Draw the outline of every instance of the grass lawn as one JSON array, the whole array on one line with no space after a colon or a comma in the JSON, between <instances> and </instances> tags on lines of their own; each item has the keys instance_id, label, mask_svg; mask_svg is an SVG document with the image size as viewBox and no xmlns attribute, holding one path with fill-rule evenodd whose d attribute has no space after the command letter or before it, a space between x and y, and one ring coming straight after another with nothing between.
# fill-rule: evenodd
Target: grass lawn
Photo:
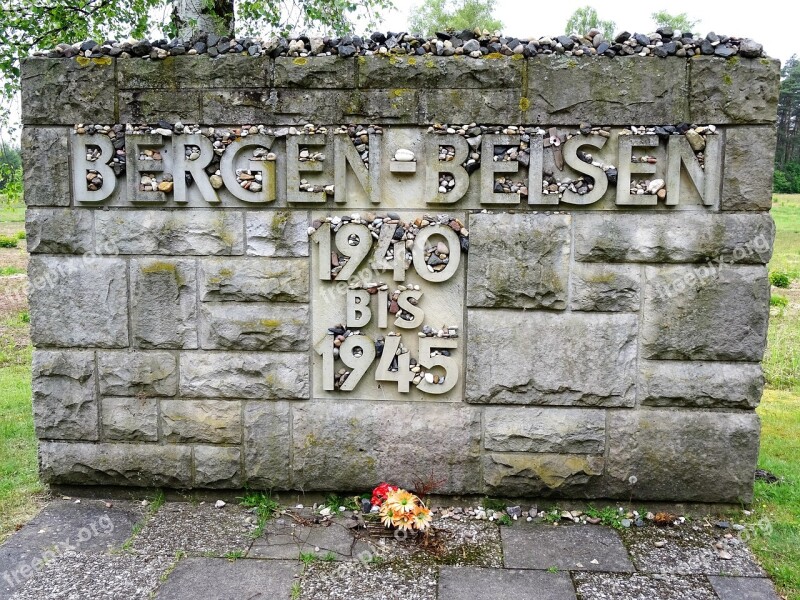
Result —
<instances>
[{"instance_id":1,"label":"grass lawn","mask_svg":"<svg viewBox=\"0 0 800 600\"><path fill-rule=\"evenodd\" d=\"M800 195L779 195L774 195L774 201L771 213L775 221L778 233L776 236L774 254L769 266L771 271L778 271L786 273L796 281L800 279Z\"/></svg>"},{"instance_id":2,"label":"grass lawn","mask_svg":"<svg viewBox=\"0 0 800 600\"><path fill-rule=\"evenodd\" d=\"M782 482L772 485L761 481L756 482L753 521L755 534L750 543L762 564L779 587L780 591L790 600L800 600L800 396L789 391L767 390L758 411L762 421L762 433L759 466L781 478Z\"/></svg>"}]
</instances>

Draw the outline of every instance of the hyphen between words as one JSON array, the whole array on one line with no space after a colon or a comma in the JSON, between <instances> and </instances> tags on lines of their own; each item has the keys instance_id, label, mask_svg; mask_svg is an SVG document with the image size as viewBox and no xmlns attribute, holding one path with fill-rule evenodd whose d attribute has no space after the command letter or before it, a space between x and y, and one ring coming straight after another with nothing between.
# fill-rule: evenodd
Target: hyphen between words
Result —
<instances>
[{"instance_id":1,"label":"hyphen between words","mask_svg":"<svg viewBox=\"0 0 800 600\"><path fill-rule=\"evenodd\" d=\"M122 148L105 135L75 133L72 137L73 193L80 204L102 203L112 199L115 204L183 206L269 205L278 201L291 205L357 203L356 197L370 205L395 204L410 196L429 205L453 205L466 196L471 184L480 186L478 197L480 206L590 206L600 201L617 208L671 206L688 203L710 207L718 206L722 174L722 136L709 126L710 134L703 136L700 152L694 140L682 135L639 134L636 129L607 129L587 135L571 131L568 135L551 127L548 133L527 135L488 133L469 140L460 135L398 127L364 137L360 147L348 133L336 132L279 136L263 134L228 137L224 146L195 128L193 133L176 134L163 128L147 133L127 133ZM124 170L125 189L117 182Z\"/></svg>"}]
</instances>

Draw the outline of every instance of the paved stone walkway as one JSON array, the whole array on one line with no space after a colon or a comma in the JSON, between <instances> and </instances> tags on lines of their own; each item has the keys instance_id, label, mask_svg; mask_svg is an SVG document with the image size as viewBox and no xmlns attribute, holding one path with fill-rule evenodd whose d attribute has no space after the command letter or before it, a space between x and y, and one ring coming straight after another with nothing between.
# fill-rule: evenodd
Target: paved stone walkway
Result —
<instances>
[{"instance_id":1,"label":"paved stone walkway","mask_svg":"<svg viewBox=\"0 0 800 600\"><path fill-rule=\"evenodd\" d=\"M168 600L310 599L492 600L503 597L519 600L779 600L774 587L735 532L696 524L666 529L650 526L620 531L597 525L552 525L519 521L507 528L483 521L438 521L434 543L423 548L418 540L398 540L378 529L358 527L358 519L344 515L329 522L314 523L315 516L309 510L297 510L274 519L260 532L254 513L234 504L219 508L207 503L167 503L156 510L132 502L85 500L56 500L0 547L0 598L19 600L149 599Z\"/></svg>"}]
</instances>

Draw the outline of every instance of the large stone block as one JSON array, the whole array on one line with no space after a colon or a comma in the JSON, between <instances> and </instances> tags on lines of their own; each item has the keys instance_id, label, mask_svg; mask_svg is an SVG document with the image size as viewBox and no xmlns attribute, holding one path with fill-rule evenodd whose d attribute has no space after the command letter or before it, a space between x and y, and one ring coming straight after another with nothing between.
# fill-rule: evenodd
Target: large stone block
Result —
<instances>
[{"instance_id":1,"label":"large stone block","mask_svg":"<svg viewBox=\"0 0 800 600\"><path fill-rule=\"evenodd\" d=\"M191 446L114 443L88 444L84 443L44 442L39 444L40 473L44 482L51 484L104 485L113 485L146 487L161 486L173 488L189 488L192 484Z\"/></svg>"},{"instance_id":2,"label":"large stone block","mask_svg":"<svg viewBox=\"0 0 800 600\"><path fill-rule=\"evenodd\" d=\"M186 352L181 354L180 392L182 396L201 398L233 398L271 400L307 399L309 395L309 363L307 355L299 353L274 353L270 352L258 353Z\"/></svg>"},{"instance_id":3,"label":"large stone block","mask_svg":"<svg viewBox=\"0 0 800 600\"><path fill-rule=\"evenodd\" d=\"M358 76L358 85L362 88L433 88L448 89L471 88L491 88L498 89L519 88L523 80L524 62L521 58L500 56L489 60L473 60L462 57L442 57L430 55L420 56L387 56L373 55L359 57Z\"/></svg>"},{"instance_id":4,"label":"large stone block","mask_svg":"<svg viewBox=\"0 0 800 600\"><path fill-rule=\"evenodd\" d=\"M759 449L759 420L755 413L735 413L684 411L639 410L635 411L612 411L608 424L608 440L609 448L606 469L608 497L643 500L747 503L752 500L754 475Z\"/></svg>"},{"instance_id":5,"label":"large stone block","mask_svg":"<svg viewBox=\"0 0 800 600\"><path fill-rule=\"evenodd\" d=\"M545 215L492 213L494 214L472 214L469 219L470 251L467 273L467 305L474 307L534 308L565 309L567 303L571 238L570 231L571 217L567 215Z\"/></svg>"},{"instance_id":6,"label":"large stone block","mask_svg":"<svg viewBox=\"0 0 800 600\"><path fill-rule=\"evenodd\" d=\"M489 90L477 89L472 90L458 89L427 89L418 91L419 101L419 123L508 123L531 122L522 108L528 105L519 89L493 89Z\"/></svg>"},{"instance_id":7,"label":"large stone block","mask_svg":"<svg viewBox=\"0 0 800 600\"><path fill-rule=\"evenodd\" d=\"M31 324L32 340L35 346L119 348L128 346L127 267L124 260L105 258L86 259L75 257L45 257L33 256L29 264Z\"/></svg>"},{"instance_id":8,"label":"large stone block","mask_svg":"<svg viewBox=\"0 0 800 600\"><path fill-rule=\"evenodd\" d=\"M483 463L484 480L487 493L497 495L524 497L594 497L602 481L604 462L604 456L560 454L509 453L491 453L484 456Z\"/></svg>"},{"instance_id":9,"label":"large stone block","mask_svg":"<svg viewBox=\"0 0 800 600\"><path fill-rule=\"evenodd\" d=\"M777 133L775 127L771 125L756 127L728 127L725 132L725 153L721 202L721 210L770 210L772 205L772 194L774 163L777 139Z\"/></svg>"},{"instance_id":10,"label":"large stone block","mask_svg":"<svg viewBox=\"0 0 800 600\"><path fill-rule=\"evenodd\" d=\"M550 55L531 58L528 62L527 95L529 106L523 122L559 125L573 125L584 122L608 125L628 125L634 123L678 123L689 120L689 106L687 100L687 68L684 60L608 60L604 57L573 57Z\"/></svg>"},{"instance_id":11,"label":"large stone block","mask_svg":"<svg viewBox=\"0 0 800 600\"><path fill-rule=\"evenodd\" d=\"M765 267L729 267L666 266L645 268L646 280L643 323L640 343L642 356L649 359L760 361L764 353L769 310L770 288Z\"/></svg>"},{"instance_id":12,"label":"large stone block","mask_svg":"<svg viewBox=\"0 0 800 600\"><path fill-rule=\"evenodd\" d=\"M310 332L310 319L307 305L289 305L265 303L203 303L200 310L201 314L199 331L200 335L200 347L204 349L292 351L304 351L309 348Z\"/></svg>"},{"instance_id":13,"label":"large stone block","mask_svg":"<svg viewBox=\"0 0 800 600\"><path fill-rule=\"evenodd\" d=\"M240 212L203 210L181 211L102 211L96 213L96 242L98 248L114 248L121 254L209 255L240 255L244 253L243 232L243 218Z\"/></svg>"},{"instance_id":14,"label":"large stone block","mask_svg":"<svg viewBox=\"0 0 800 600\"><path fill-rule=\"evenodd\" d=\"M470 346L466 367L466 401L476 403L593 406L634 406L637 319L636 315L612 314L524 312L505 310L469 310L468 315L468 337Z\"/></svg>"},{"instance_id":15,"label":"large stone block","mask_svg":"<svg viewBox=\"0 0 800 600\"><path fill-rule=\"evenodd\" d=\"M108 441L151 442L158 441L158 399L140 396L132 398L103 398L101 403L102 427L103 439Z\"/></svg>"},{"instance_id":16,"label":"large stone block","mask_svg":"<svg viewBox=\"0 0 800 600\"><path fill-rule=\"evenodd\" d=\"M26 213L26 226L27 250L31 253L72 254L81 254L93 251L93 211L85 210L57 209L39 209L29 208Z\"/></svg>"},{"instance_id":17,"label":"large stone block","mask_svg":"<svg viewBox=\"0 0 800 600\"><path fill-rule=\"evenodd\" d=\"M161 400L161 427L163 439L168 442L179 443L241 444L242 427L241 422L241 406L237 401L196 400Z\"/></svg>"},{"instance_id":18,"label":"large stone block","mask_svg":"<svg viewBox=\"0 0 800 600\"><path fill-rule=\"evenodd\" d=\"M270 125L276 122L277 93L273 90L269 90L265 88L255 88L251 89L229 89L207 90L203 92L201 96L203 121L210 123L256 123Z\"/></svg>"},{"instance_id":19,"label":"large stone block","mask_svg":"<svg viewBox=\"0 0 800 600\"><path fill-rule=\"evenodd\" d=\"M207 446L194 446L195 487L202 488L240 488L242 483L241 452L240 448Z\"/></svg>"},{"instance_id":20,"label":"large stone block","mask_svg":"<svg viewBox=\"0 0 800 600\"><path fill-rule=\"evenodd\" d=\"M764 58L753 60L743 60L738 58L724 59L707 56L695 56L689 62L689 94L690 116L686 121L698 123L731 124L739 125L761 123L773 123L776 119L780 77L780 64L778 60Z\"/></svg>"},{"instance_id":21,"label":"large stone block","mask_svg":"<svg viewBox=\"0 0 800 600\"><path fill-rule=\"evenodd\" d=\"M270 259L260 258L239 260L235 259L203 259L199 261L199 299L203 302L256 302L260 301L281 302L309 302L309 261L302 259Z\"/></svg>"},{"instance_id":22,"label":"large stone block","mask_svg":"<svg viewBox=\"0 0 800 600\"><path fill-rule=\"evenodd\" d=\"M177 395L178 375L177 361L174 355L166 352L137 352L117 351L115 352L98 352L97 358L99 391L102 396L149 396L168 397Z\"/></svg>"},{"instance_id":23,"label":"large stone block","mask_svg":"<svg viewBox=\"0 0 800 600\"><path fill-rule=\"evenodd\" d=\"M33 380L32 384L34 420L37 437L41 439L92 440L98 439L98 404L95 384L94 353L85 351L49 351L39 350L34 353L32 369Z\"/></svg>"},{"instance_id":24,"label":"large stone block","mask_svg":"<svg viewBox=\"0 0 800 600\"><path fill-rule=\"evenodd\" d=\"M484 429L484 448L495 452L517 452L583 454L603 454L605 443L605 411L592 409L496 407L485 408L483 419Z\"/></svg>"},{"instance_id":25,"label":"large stone block","mask_svg":"<svg viewBox=\"0 0 800 600\"><path fill-rule=\"evenodd\" d=\"M21 149L23 165L23 183L25 204L29 206L67 206L71 205L70 175L71 171L68 138L69 128L32 127L26 126L22 129L21 140Z\"/></svg>"},{"instance_id":26,"label":"large stone block","mask_svg":"<svg viewBox=\"0 0 800 600\"><path fill-rule=\"evenodd\" d=\"M120 89L157 89L166 94L181 96L178 90L220 88L240 88L263 87L269 83L271 60L267 57L255 57L247 55L227 54L212 58L205 56L171 56L161 60L120 60L117 64L117 84Z\"/></svg>"},{"instance_id":27,"label":"large stone block","mask_svg":"<svg viewBox=\"0 0 800 600\"><path fill-rule=\"evenodd\" d=\"M194 260L156 259L138 259L131 261L131 325L134 344L139 348L154 349L194 349L198 347L197 325L196 268Z\"/></svg>"},{"instance_id":28,"label":"large stone block","mask_svg":"<svg viewBox=\"0 0 800 600\"><path fill-rule=\"evenodd\" d=\"M571 293L570 308L574 311L628 312L637 312L640 306L641 267L636 265L575 263L572 265L571 282Z\"/></svg>"},{"instance_id":29,"label":"large stone block","mask_svg":"<svg viewBox=\"0 0 800 600\"><path fill-rule=\"evenodd\" d=\"M291 210L276 211L248 212L246 218L247 254L253 256L290 257L309 257L309 241L307 232L310 222L307 212Z\"/></svg>"},{"instance_id":30,"label":"large stone block","mask_svg":"<svg viewBox=\"0 0 800 600\"><path fill-rule=\"evenodd\" d=\"M293 486L299 489L348 490L368 489L377 481L392 481L404 487L412 486L414 476L423 476L433 469L436 477L445 481L439 491L443 493L479 493L483 490L480 478L480 414L476 408L451 404L439 405L416 403L381 403L316 401L293 406Z\"/></svg>"},{"instance_id":31,"label":"large stone block","mask_svg":"<svg viewBox=\"0 0 800 600\"><path fill-rule=\"evenodd\" d=\"M244 453L245 475L247 485L254 489L290 489L291 421L290 404L285 402L247 401L244 408Z\"/></svg>"},{"instance_id":32,"label":"large stone block","mask_svg":"<svg viewBox=\"0 0 800 600\"><path fill-rule=\"evenodd\" d=\"M312 57L278 57L274 59L274 87L279 88L340 88L351 89L355 86L356 72L355 59L343 59L336 56L316 56Z\"/></svg>"},{"instance_id":33,"label":"large stone block","mask_svg":"<svg viewBox=\"0 0 800 600\"><path fill-rule=\"evenodd\" d=\"M172 123L179 121L191 123L201 122L201 92L196 91L146 90L122 90L118 93L120 121L124 123L153 123L162 120ZM213 122L227 122L223 120Z\"/></svg>"},{"instance_id":34,"label":"large stone block","mask_svg":"<svg viewBox=\"0 0 800 600\"><path fill-rule=\"evenodd\" d=\"M114 60L108 57L94 58L79 57L73 60L55 60L47 58L30 57L23 60L21 65L22 93L22 124L53 124L73 126L78 123L116 123L115 98Z\"/></svg>"},{"instance_id":35,"label":"large stone block","mask_svg":"<svg viewBox=\"0 0 800 600\"><path fill-rule=\"evenodd\" d=\"M679 214L612 214L584 213L575 215L575 260L590 262L646 262L685 263L715 261L722 259L725 263L766 264L771 256L775 227L769 214L721 214L684 212Z\"/></svg>"},{"instance_id":36,"label":"large stone block","mask_svg":"<svg viewBox=\"0 0 800 600\"><path fill-rule=\"evenodd\" d=\"M663 406L725 408L755 408L760 401L764 386L764 376L760 364L749 363L684 362L672 361L641 361L637 390L640 403L645 405Z\"/></svg>"}]
</instances>

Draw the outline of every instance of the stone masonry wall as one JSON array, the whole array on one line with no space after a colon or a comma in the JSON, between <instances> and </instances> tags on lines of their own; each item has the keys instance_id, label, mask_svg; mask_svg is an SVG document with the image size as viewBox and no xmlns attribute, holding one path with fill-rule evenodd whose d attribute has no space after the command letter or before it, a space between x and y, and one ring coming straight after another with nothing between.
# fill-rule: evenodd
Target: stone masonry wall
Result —
<instances>
[{"instance_id":1,"label":"stone masonry wall","mask_svg":"<svg viewBox=\"0 0 800 600\"><path fill-rule=\"evenodd\" d=\"M363 491L386 479L410 486L414 477L434 473L444 493L723 502L750 501L759 442L758 416L769 301L767 270L774 232L770 210L779 63L768 58L501 56L479 59L431 56L283 57L227 55L218 57L27 59L23 66L23 148L30 262L34 408L42 477L49 483L214 488ZM381 259L401 258L364 285L335 286L336 278L364 237L378 245L389 223ZM383 365L381 350L394 348L390 325L374 325L388 307L389 319L423 325L413 314L424 309L426 329L411 330ZM368 344L352 345L346 338L361 339L359 307L372 306ZM426 227L446 237L413 255ZM211 161L208 180L190 165L194 151ZM379 349L367 374L356 375L374 341ZM265 151L243 159L248 135ZM595 145L573 147L571 138Z\"/></svg>"}]
</instances>

